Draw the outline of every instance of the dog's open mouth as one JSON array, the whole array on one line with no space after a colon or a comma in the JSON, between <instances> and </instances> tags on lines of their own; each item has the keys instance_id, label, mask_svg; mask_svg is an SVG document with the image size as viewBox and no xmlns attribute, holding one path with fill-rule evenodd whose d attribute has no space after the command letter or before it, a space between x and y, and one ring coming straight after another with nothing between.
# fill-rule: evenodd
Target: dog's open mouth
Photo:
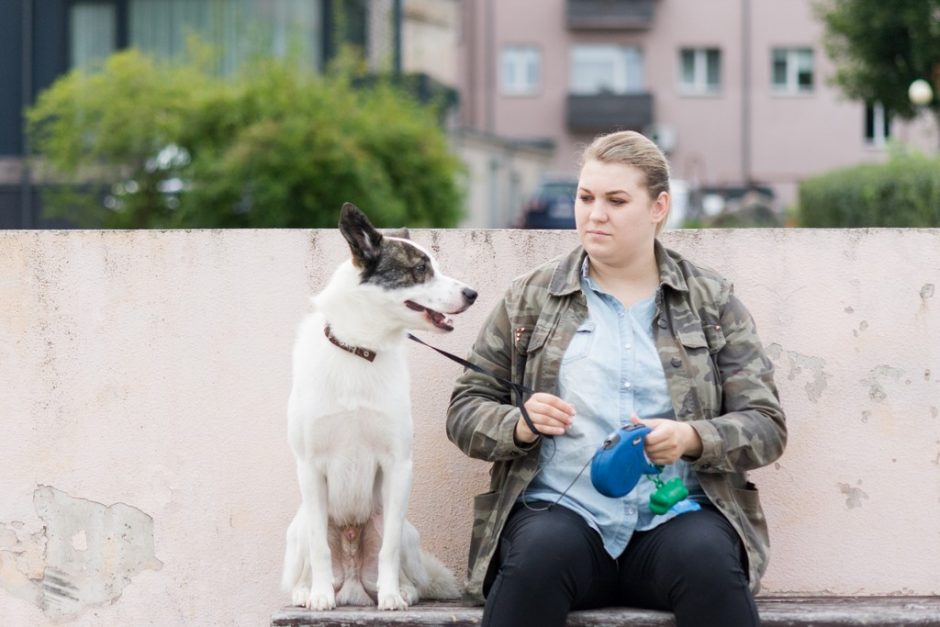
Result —
<instances>
[{"instance_id":1,"label":"dog's open mouth","mask_svg":"<svg viewBox=\"0 0 940 627\"><path fill-rule=\"evenodd\" d=\"M436 327L444 331L451 331L454 329L453 320L444 314L431 309L410 300L406 300L405 305L409 308L416 311L424 312L428 320Z\"/></svg>"}]
</instances>

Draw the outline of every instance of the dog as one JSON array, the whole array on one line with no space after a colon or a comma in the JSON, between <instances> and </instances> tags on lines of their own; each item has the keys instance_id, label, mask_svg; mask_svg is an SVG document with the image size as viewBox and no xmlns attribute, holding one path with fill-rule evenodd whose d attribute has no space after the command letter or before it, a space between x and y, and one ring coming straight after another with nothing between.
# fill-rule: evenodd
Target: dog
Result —
<instances>
[{"instance_id":1,"label":"dog","mask_svg":"<svg viewBox=\"0 0 940 627\"><path fill-rule=\"evenodd\" d=\"M423 598L455 598L460 594L454 576L440 561L420 549L418 532L405 518L412 481L412 446L413 428L405 342L408 330L425 330L443 333L453 330L451 315L466 311L478 294L467 285L443 274L431 253L409 240L406 230L398 237L380 234L358 208L348 202L342 208L339 229L349 245L351 257L337 268L323 290L312 299L314 309L301 323L293 350L293 381L288 406L288 440L296 462L302 502L288 529L282 583L295 605L323 611L339 605L378 605L379 610L401 610Z\"/></svg>"}]
</instances>

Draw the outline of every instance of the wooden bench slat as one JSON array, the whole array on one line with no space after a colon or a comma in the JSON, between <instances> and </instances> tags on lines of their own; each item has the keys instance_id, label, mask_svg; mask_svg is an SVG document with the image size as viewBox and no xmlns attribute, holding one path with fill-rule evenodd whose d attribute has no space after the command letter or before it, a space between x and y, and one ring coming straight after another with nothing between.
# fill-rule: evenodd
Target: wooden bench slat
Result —
<instances>
[{"instance_id":1,"label":"wooden bench slat","mask_svg":"<svg viewBox=\"0 0 940 627\"><path fill-rule=\"evenodd\" d=\"M830 627L859 625L892 627L923 626L940 626L940 597L758 597L757 602L763 627ZM465 606L455 603L421 603L403 612L380 612L374 608L341 607L329 612L317 612L291 607L281 609L272 616L272 627L354 627L370 625L384 625L406 627L428 627L432 626L469 627L481 624L482 608ZM628 625L632 627L675 627L671 613L625 608L571 612L568 627L610 627Z\"/></svg>"}]
</instances>

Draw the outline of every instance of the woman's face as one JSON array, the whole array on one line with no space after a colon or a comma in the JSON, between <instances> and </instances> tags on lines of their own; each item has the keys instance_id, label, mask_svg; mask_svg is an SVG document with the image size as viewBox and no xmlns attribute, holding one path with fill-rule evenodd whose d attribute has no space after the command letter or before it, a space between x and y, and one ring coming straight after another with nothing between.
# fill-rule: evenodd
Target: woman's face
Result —
<instances>
[{"instance_id":1,"label":"woman's face","mask_svg":"<svg viewBox=\"0 0 940 627\"><path fill-rule=\"evenodd\" d=\"M576 228L583 246L592 259L608 265L622 265L651 250L656 234L657 225L665 219L669 206L669 194L663 191L656 200L650 197L644 172L634 166L591 160L585 163L581 171L575 205Z\"/></svg>"}]
</instances>

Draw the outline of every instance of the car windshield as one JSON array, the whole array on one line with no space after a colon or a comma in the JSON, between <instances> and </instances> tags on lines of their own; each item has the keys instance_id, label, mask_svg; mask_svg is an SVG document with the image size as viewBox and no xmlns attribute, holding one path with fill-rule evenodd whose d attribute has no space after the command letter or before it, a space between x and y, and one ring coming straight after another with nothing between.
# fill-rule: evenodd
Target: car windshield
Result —
<instances>
[{"instance_id":1,"label":"car windshield","mask_svg":"<svg viewBox=\"0 0 940 627\"><path fill-rule=\"evenodd\" d=\"M561 196L569 198L573 198L577 187L577 184L573 182L554 182L543 184L540 191L542 195L549 196Z\"/></svg>"}]
</instances>

